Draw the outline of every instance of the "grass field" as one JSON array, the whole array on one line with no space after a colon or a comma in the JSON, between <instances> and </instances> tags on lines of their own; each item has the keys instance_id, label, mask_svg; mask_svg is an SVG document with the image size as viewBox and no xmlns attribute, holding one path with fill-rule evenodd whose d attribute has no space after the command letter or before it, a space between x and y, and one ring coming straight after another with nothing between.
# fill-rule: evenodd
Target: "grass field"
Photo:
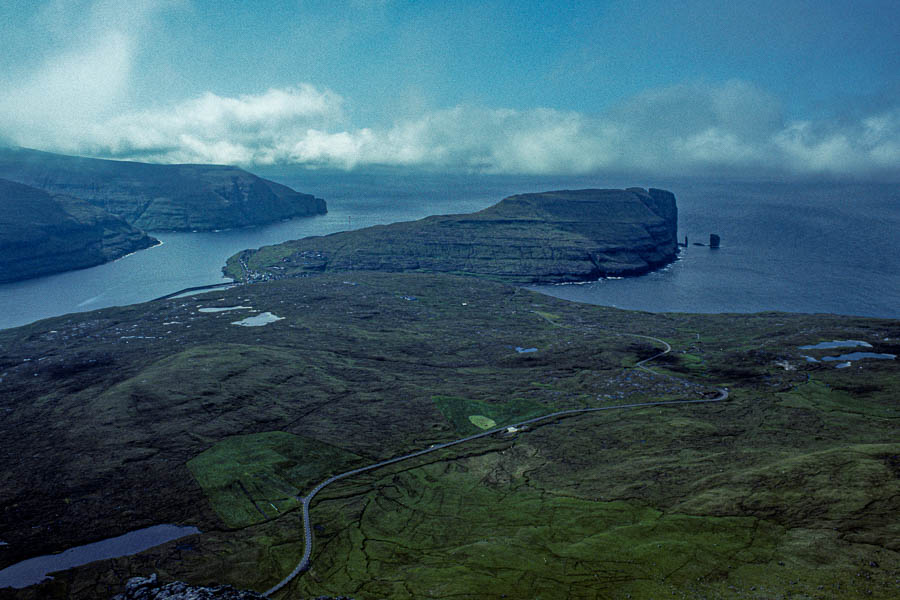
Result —
<instances>
[{"instance_id":1,"label":"grass field","mask_svg":"<svg viewBox=\"0 0 900 600\"><path fill-rule=\"evenodd\" d=\"M297 495L302 496L317 483L332 474L346 470L361 463L359 457L335 447L287 433L277 431L226 438L189 461L186 465L209 499L214 510L228 527L239 528L277 517L299 506Z\"/></svg>"}]
</instances>

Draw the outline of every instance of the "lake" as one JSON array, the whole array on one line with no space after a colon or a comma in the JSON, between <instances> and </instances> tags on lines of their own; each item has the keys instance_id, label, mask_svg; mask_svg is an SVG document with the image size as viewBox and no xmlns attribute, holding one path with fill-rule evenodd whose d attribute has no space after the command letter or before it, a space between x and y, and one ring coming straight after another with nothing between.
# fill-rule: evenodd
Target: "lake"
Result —
<instances>
[{"instance_id":1,"label":"lake","mask_svg":"<svg viewBox=\"0 0 900 600\"><path fill-rule=\"evenodd\" d=\"M257 172L301 191L327 199L329 214L261 227L210 233L155 233L163 244L100 266L0 286L0 328L13 327L51 316L149 300L187 287L224 282L220 271L227 257L243 249L307 236L425 217L432 214L463 213L482 209L513 193L594 187L658 186L675 192L679 209L679 239L690 238L677 261L660 271L639 277L578 284L530 287L548 294L576 301L656 312L754 312L772 310L885 317L900 317L900 247L895 240L900 229L900 185L889 183L792 183L622 177L534 177L401 173L389 170L367 173L270 169ZM694 246L694 242L708 242L710 232L722 236L720 249Z\"/></svg>"},{"instance_id":2,"label":"lake","mask_svg":"<svg viewBox=\"0 0 900 600\"><path fill-rule=\"evenodd\" d=\"M161 524L130 532L123 535L68 549L60 553L35 557L20 562L0 570L0 587L24 588L42 582L50 573L66 570L92 562L136 554L153 547L187 536L202 533L196 527Z\"/></svg>"}]
</instances>

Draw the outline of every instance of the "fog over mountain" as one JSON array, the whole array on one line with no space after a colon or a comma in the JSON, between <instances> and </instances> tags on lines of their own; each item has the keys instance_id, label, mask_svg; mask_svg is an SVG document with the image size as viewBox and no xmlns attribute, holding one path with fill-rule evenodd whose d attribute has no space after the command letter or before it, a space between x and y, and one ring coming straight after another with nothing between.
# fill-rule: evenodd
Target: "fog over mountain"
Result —
<instances>
[{"instance_id":1,"label":"fog over mountain","mask_svg":"<svg viewBox=\"0 0 900 600\"><path fill-rule=\"evenodd\" d=\"M0 7L8 55L0 64L0 141L57 152L168 163L293 164L347 168L387 165L499 173L589 173L607 170L652 172L856 176L895 174L900 160L897 27L885 2L837 3L825 8L792 3L707 11L699 1L674 9L662 3L608 2L554 7L493 2L481 7L409 6L400 2L277 3L261 8L224 8L205 1L148 0L130 5L99 0Z\"/></svg>"}]
</instances>

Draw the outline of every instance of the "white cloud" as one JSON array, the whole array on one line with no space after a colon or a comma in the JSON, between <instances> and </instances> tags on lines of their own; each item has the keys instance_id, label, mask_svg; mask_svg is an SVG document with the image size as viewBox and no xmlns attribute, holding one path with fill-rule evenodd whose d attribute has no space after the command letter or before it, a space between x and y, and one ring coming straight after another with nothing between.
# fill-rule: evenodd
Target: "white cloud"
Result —
<instances>
[{"instance_id":1,"label":"white cloud","mask_svg":"<svg viewBox=\"0 0 900 600\"><path fill-rule=\"evenodd\" d=\"M809 121L796 121L772 136L773 150L795 170L806 171L821 171L843 174L882 170L896 171L900 162L900 108L895 108L837 127Z\"/></svg>"},{"instance_id":2,"label":"white cloud","mask_svg":"<svg viewBox=\"0 0 900 600\"><path fill-rule=\"evenodd\" d=\"M349 168L374 164L430 167L500 173L587 173L603 170L638 170L660 173L699 173L725 169L750 173L766 172L854 174L896 169L900 161L900 107L839 125L810 121L784 122L778 100L747 82L733 81L717 85L682 85L645 92L598 116L544 108L525 110L463 106L428 112L381 129L350 127L343 109L345 100L335 92L308 84L229 98L211 93L162 109L98 118L69 137L61 136L45 149L162 162L200 162L251 165L290 163Z\"/></svg>"},{"instance_id":3,"label":"white cloud","mask_svg":"<svg viewBox=\"0 0 900 600\"><path fill-rule=\"evenodd\" d=\"M180 0L136 0L126 3L115 0L53 0L40 9L36 18L36 26L61 44L61 50L45 54L31 71L0 82L4 92L0 95L0 135L17 144L48 148L61 147L75 149L85 130L121 112L128 103L132 70L141 35L153 14L164 7L177 4Z\"/></svg>"},{"instance_id":4,"label":"white cloud","mask_svg":"<svg viewBox=\"0 0 900 600\"><path fill-rule=\"evenodd\" d=\"M349 123L344 111L345 100L333 91L306 84L228 97L211 92L155 109L136 109L132 83L137 59L155 15L186 0L47 0L32 23L34 31L44 32L54 43L34 45L36 51L15 70L0 75L0 142L62 152L164 162L206 162L244 164L297 163L351 168L372 164L430 167L504 173L588 173L601 170L695 173L723 169L747 172L862 174L883 171L897 173L900 162L900 105L845 121L785 120L779 100L750 82L735 80L714 84L692 83L647 90L598 115L549 108L517 109L465 105L437 110L423 111L424 103L409 103L392 125L375 128ZM372 19L378 14L379 5L366 3Z\"/></svg>"},{"instance_id":5,"label":"white cloud","mask_svg":"<svg viewBox=\"0 0 900 600\"><path fill-rule=\"evenodd\" d=\"M42 68L19 86L9 88L0 98L0 127L11 131L10 138L24 138L36 145L53 145L60 132L72 134L83 126L102 117L118 105L126 93L133 46L130 37L114 31L92 40L89 46L78 48L48 60Z\"/></svg>"},{"instance_id":6,"label":"white cloud","mask_svg":"<svg viewBox=\"0 0 900 600\"><path fill-rule=\"evenodd\" d=\"M116 117L96 125L75 143L93 153L169 162L269 163L285 159L288 149L309 137L311 144L324 128L340 125L344 119L339 96L329 91L320 91L309 84L287 89L273 89L259 95L247 95L231 98L208 93L164 110L146 111Z\"/></svg>"}]
</instances>

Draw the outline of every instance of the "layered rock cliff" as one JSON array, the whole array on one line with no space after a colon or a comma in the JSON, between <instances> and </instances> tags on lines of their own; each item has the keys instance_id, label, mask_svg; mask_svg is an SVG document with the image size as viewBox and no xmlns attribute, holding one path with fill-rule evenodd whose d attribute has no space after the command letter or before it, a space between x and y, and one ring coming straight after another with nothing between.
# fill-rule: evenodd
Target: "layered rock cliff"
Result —
<instances>
[{"instance_id":1,"label":"layered rock cliff","mask_svg":"<svg viewBox=\"0 0 900 600\"><path fill-rule=\"evenodd\" d=\"M131 225L149 231L178 230L182 231L228 229L268 223L289 218L326 213L325 201L259 177L236 167L216 165L164 165L75 157L17 148L0 150L0 177L26 184L54 194L64 194L82 199L124 219Z\"/></svg>"},{"instance_id":2,"label":"layered rock cliff","mask_svg":"<svg viewBox=\"0 0 900 600\"><path fill-rule=\"evenodd\" d=\"M0 179L0 282L8 282L97 265L120 257L129 253L155 245L158 241L126 223L121 219L78 199L62 195L52 195L44 191L18 183Z\"/></svg>"},{"instance_id":3,"label":"layered rock cliff","mask_svg":"<svg viewBox=\"0 0 900 600\"><path fill-rule=\"evenodd\" d=\"M321 237L306 238L235 255L227 262L226 274L244 280L276 279L313 272L353 270L445 272L480 276L516 284L578 281L646 272L674 260L677 251L677 209L674 194L663 190L634 188L623 190L569 190L511 196L482 211L470 214L435 216L416 221L373 227Z\"/></svg>"}]
</instances>

